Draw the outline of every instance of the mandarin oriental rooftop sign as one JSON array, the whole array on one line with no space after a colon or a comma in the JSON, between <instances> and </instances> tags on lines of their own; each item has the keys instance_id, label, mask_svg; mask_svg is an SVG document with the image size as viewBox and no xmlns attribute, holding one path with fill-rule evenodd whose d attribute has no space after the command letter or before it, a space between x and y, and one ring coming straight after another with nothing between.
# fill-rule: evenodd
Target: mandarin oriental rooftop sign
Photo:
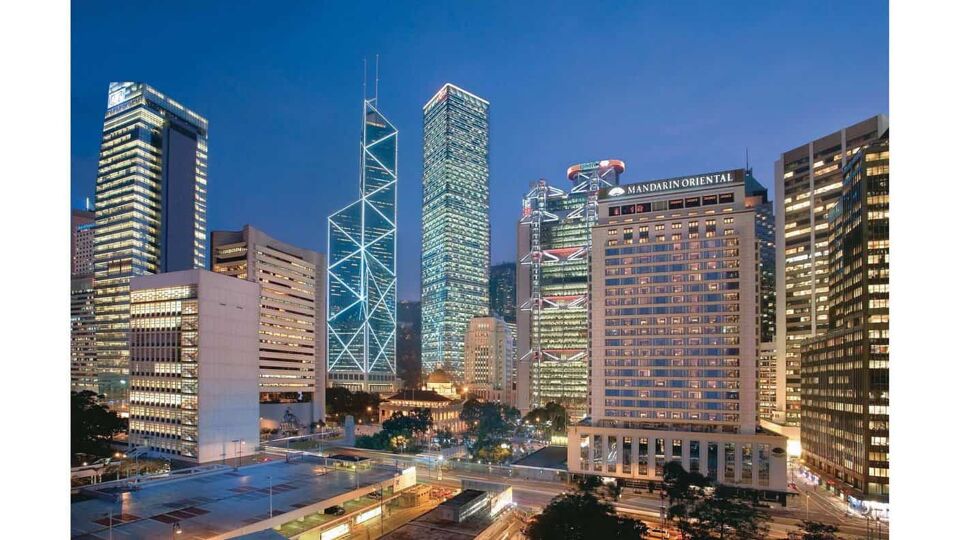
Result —
<instances>
[{"instance_id":1,"label":"mandarin oriental rooftop sign","mask_svg":"<svg viewBox=\"0 0 960 540\"><path fill-rule=\"evenodd\" d=\"M623 185L602 189L599 194L599 199L610 199L618 197L648 194L653 194L672 191L676 191L738 183L743 181L745 172L741 169L718 172L638 183Z\"/></svg>"}]
</instances>

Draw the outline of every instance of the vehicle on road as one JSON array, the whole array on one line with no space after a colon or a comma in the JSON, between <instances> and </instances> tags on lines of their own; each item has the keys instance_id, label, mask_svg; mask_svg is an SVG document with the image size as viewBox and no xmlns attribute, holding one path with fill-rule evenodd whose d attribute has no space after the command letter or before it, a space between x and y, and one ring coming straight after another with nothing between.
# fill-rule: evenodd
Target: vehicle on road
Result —
<instances>
[{"instance_id":1,"label":"vehicle on road","mask_svg":"<svg viewBox=\"0 0 960 540\"><path fill-rule=\"evenodd\" d=\"M336 516L344 515L346 512L342 506L337 505L335 506L329 507L324 510L324 514L329 515L338 515Z\"/></svg>"}]
</instances>

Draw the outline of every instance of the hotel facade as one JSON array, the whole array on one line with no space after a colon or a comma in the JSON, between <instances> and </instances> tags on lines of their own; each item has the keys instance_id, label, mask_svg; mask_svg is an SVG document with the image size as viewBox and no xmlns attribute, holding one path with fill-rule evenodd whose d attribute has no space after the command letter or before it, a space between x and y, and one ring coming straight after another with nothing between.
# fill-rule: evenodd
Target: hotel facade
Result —
<instances>
[{"instance_id":1,"label":"hotel facade","mask_svg":"<svg viewBox=\"0 0 960 540\"><path fill-rule=\"evenodd\" d=\"M91 391L99 394L99 389L96 365L95 324L93 274L93 242L95 219L93 211L71 210L71 285L70 308L70 355L71 391Z\"/></svg>"},{"instance_id":2,"label":"hotel facade","mask_svg":"<svg viewBox=\"0 0 960 540\"><path fill-rule=\"evenodd\" d=\"M132 277L204 267L206 262L207 120L147 84L136 82L110 82L99 157L96 191L94 241L94 301L98 384L108 406L126 414L129 370L129 284Z\"/></svg>"},{"instance_id":3,"label":"hotel facade","mask_svg":"<svg viewBox=\"0 0 960 540\"><path fill-rule=\"evenodd\" d=\"M259 337L261 418L278 424L288 408L303 425L325 420L326 353L325 266L323 254L282 242L247 224L241 231L213 231L211 235L212 271L261 284Z\"/></svg>"},{"instance_id":4,"label":"hotel facade","mask_svg":"<svg viewBox=\"0 0 960 540\"><path fill-rule=\"evenodd\" d=\"M131 281L130 332L130 402L129 441L132 446L147 446L152 454L195 463L222 461L255 453L259 440L258 378L259 372L257 331L259 324L260 288L257 284L204 270L197 269L137 277Z\"/></svg>"},{"instance_id":5,"label":"hotel facade","mask_svg":"<svg viewBox=\"0 0 960 540\"><path fill-rule=\"evenodd\" d=\"M718 483L759 490L783 501L786 488L786 438L760 429L757 412L757 359L761 338L761 251L754 198L764 190L746 170L735 170L604 188L599 193L598 224L592 228L589 307L590 418L568 429L568 466L571 473L614 476L632 483L661 481L666 461L679 460L687 471L697 471Z\"/></svg>"},{"instance_id":6,"label":"hotel facade","mask_svg":"<svg viewBox=\"0 0 960 540\"><path fill-rule=\"evenodd\" d=\"M489 210L489 101L447 82L423 107L423 215L421 272L422 334L422 369L425 374L442 367L460 381L463 377L463 339L469 322L475 316L486 316L490 313L489 290L490 241Z\"/></svg>"}]
</instances>

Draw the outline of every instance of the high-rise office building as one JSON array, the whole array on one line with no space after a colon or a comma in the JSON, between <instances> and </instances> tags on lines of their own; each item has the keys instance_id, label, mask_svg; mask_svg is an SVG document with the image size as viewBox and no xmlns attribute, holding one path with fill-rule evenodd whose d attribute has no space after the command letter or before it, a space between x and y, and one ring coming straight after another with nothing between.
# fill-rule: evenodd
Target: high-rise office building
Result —
<instances>
[{"instance_id":1,"label":"high-rise office building","mask_svg":"<svg viewBox=\"0 0 960 540\"><path fill-rule=\"evenodd\" d=\"M397 177L397 130L380 111L375 99L364 99L360 147L361 165L359 184L359 199L331 215L328 220L327 299L327 355L328 381L332 385L373 392L390 392L398 388L396 361L397 303L396 257Z\"/></svg>"},{"instance_id":2,"label":"high-rise office building","mask_svg":"<svg viewBox=\"0 0 960 540\"><path fill-rule=\"evenodd\" d=\"M775 220L772 201L768 198L768 190L759 183L752 174L752 169L746 169L745 174L745 206L754 210L755 222L755 235L758 251L757 269L758 273L758 298L760 343L758 348L757 365L757 407L759 418L766 421L773 421L776 415L777 380L775 339L776 331L776 241Z\"/></svg>"},{"instance_id":3,"label":"high-rise office building","mask_svg":"<svg viewBox=\"0 0 960 540\"><path fill-rule=\"evenodd\" d=\"M96 365L93 272L93 241L95 218L93 211L79 210L71 210L71 293L70 302L71 332L70 366L71 374L71 390L99 392Z\"/></svg>"},{"instance_id":4,"label":"high-rise office building","mask_svg":"<svg viewBox=\"0 0 960 540\"><path fill-rule=\"evenodd\" d=\"M516 262L506 262L490 266L489 294L490 298L490 312L502 318L505 322L515 324L516 320Z\"/></svg>"},{"instance_id":5,"label":"high-rise office building","mask_svg":"<svg viewBox=\"0 0 960 540\"><path fill-rule=\"evenodd\" d=\"M94 249L94 274L97 368L100 390L109 405L124 412L129 370L129 281L135 276L205 267L206 257L207 120L147 84L136 82L110 83L101 144L96 190Z\"/></svg>"},{"instance_id":6,"label":"high-rise office building","mask_svg":"<svg viewBox=\"0 0 960 540\"><path fill-rule=\"evenodd\" d=\"M274 239L258 229L246 224L241 231L213 231L211 235L212 271L260 284L260 315L259 336L260 376L259 380L261 417L278 424L289 409L303 425L324 420L326 345L326 317L324 288L325 266L322 254Z\"/></svg>"},{"instance_id":7,"label":"high-rise office building","mask_svg":"<svg viewBox=\"0 0 960 540\"><path fill-rule=\"evenodd\" d=\"M889 218L889 151L887 132L878 139L863 145L847 159L843 169L843 184L840 197L830 211L826 251L829 294L826 302L829 328L825 333L804 342L801 348L801 430L804 463L819 476L826 487L856 505L875 506L883 510L889 502Z\"/></svg>"},{"instance_id":8,"label":"high-rise office building","mask_svg":"<svg viewBox=\"0 0 960 540\"><path fill-rule=\"evenodd\" d=\"M760 246L757 240L756 208L750 203L752 179L741 169L603 188L600 192L599 223L592 230L589 307L590 329L590 421L569 428L568 467L572 473L621 477L631 484L662 481L665 463L678 460L687 471L697 471L718 483L754 489L786 501L786 437L759 429L756 405L756 357L760 334Z\"/></svg>"},{"instance_id":9,"label":"high-rise office building","mask_svg":"<svg viewBox=\"0 0 960 540\"><path fill-rule=\"evenodd\" d=\"M523 201L523 213L518 226L518 262L517 293L519 309L517 316L518 354L517 375L517 407L524 413L553 401L562 404L575 420L587 413L588 366L587 359L588 339L587 332L588 260L591 243L590 229L597 223L597 197L601 189L617 186L625 165L619 159L576 164L568 169L567 178L574 183L569 192L550 186L546 180L535 181Z\"/></svg>"},{"instance_id":10,"label":"high-rise office building","mask_svg":"<svg viewBox=\"0 0 960 540\"><path fill-rule=\"evenodd\" d=\"M803 340L816 336L828 329L827 299L829 274L826 253L828 238L828 215L840 197L843 180L843 169L849 160L860 148L874 140L887 129L888 121L884 115L879 115L783 153L775 165L777 257L777 325L776 338L778 389L778 421L793 428L800 425L800 346Z\"/></svg>"},{"instance_id":11,"label":"high-rise office building","mask_svg":"<svg viewBox=\"0 0 960 540\"><path fill-rule=\"evenodd\" d=\"M404 388L419 388L422 384L421 353L421 305L419 301L401 301L398 305L397 365L398 374L403 382Z\"/></svg>"},{"instance_id":12,"label":"high-rise office building","mask_svg":"<svg viewBox=\"0 0 960 540\"><path fill-rule=\"evenodd\" d=\"M502 318L494 316L472 318L465 335L464 366L464 381L470 394L487 401L496 401L513 405L512 393L513 366L515 352L513 332Z\"/></svg>"},{"instance_id":13,"label":"high-rise office building","mask_svg":"<svg viewBox=\"0 0 960 540\"><path fill-rule=\"evenodd\" d=\"M423 222L421 270L422 334L423 343L422 362L424 372L429 373L442 367L459 380L463 375L463 336L472 317L489 313L489 273L490 251L489 202L489 102L448 82L423 106Z\"/></svg>"},{"instance_id":14,"label":"high-rise office building","mask_svg":"<svg viewBox=\"0 0 960 540\"><path fill-rule=\"evenodd\" d=\"M257 284L198 269L134 277L130 283L130 374L129 441L131 445L148 447L153 454L199 463L220 462L255 453L259 443L258 373L258 339L260 289Z\"/></svg>"}]
</instances>

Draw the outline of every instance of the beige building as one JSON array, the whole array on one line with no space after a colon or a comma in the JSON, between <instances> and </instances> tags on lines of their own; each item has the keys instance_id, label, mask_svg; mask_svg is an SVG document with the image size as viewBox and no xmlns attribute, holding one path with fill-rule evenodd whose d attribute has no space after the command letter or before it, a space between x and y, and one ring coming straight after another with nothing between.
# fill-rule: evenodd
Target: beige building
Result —
<instances>
[{"instance_id":1,"label":"beige building","mask_svg":"<svg viewBox=\"0 0 960 540\"><path fill-rule=\"evenodd\" d=\"M475 317L470 321L464 340L465 345L464 354L465 392L487 401L496 401L512 405L514 404L512 387L514 355L515 355L513 333L508 324L498 317Z\"/></svg>"},{"instance_id":2,"label":"beige building","mask_svg":"<svg viewBox=\"0 0 960 540\"><path fill-rule=\"evenodd\" d=\"M844 167L857 151L887 130L888 118L878 115L783 153L775 165L775 185L777 248L777 332L778 414L775 420L793 428L799 426L801 403L801 345L804 340L820 335L828 329L829 262L827 256L829 213L841 197Z\"/></svg>"},{"instance_id":3,"label":"beige building","mask_svg":"<svg viewBox=\"0 0 960 540\"><path fill-rule=\"evenodd\" d=\"M261 412L265 426L276 427L288 408L303 425L324 419L326 376L325 362L326 324L323 254L276 240L248 224L241 231L213 231L211 242L213 271L260 284L259 362L260 368L259 385Z\"/></svg>"},{"instance_id":4,"label":"beige building","mask_svg":"<svg viewBox=\"0 0 960 540\"><path fill-rule=\"evenodd\" d=\"M254 453L259 442L257 386L258 372L257 338L259 291L258 285L202 270L196 269L139 277L131 279L130 392L129 442L135 446L148 446L153 454L198 463L221 461Z\"/></svg>"},{"instance_id":5,"label":"beige building","mask_svg":"<svg viewBox=\"0 0 960 540\"><path fill-rule=\"evenodd\" d=\"M449 429L452 433L457 434L463 433L466 429L466 424L459 418L463 407L462 401L444 396L432 390L419 390L407 389L390 396L379 404L379 415L381 424L398 412L405 415L409 414L416 409L429 409L433 422L433 432Z\"/></svg>"},{"instance_id":6,"label":"beige building","mask_svg":"<svg viewBox=\"0 0 960 540\"><path fill-rule=\"evenodd\" d=\"M568 466L571 473L612 475L633 481L662 479L663 465L673 458L681 461L688 470L700 472L717 482L778 493L786 490L786 438L760 430L757 417L757 359L760 336L760 289L756 210L746 200L765 189L746 171L742 169L605 188L600 193L599 222L592 230L590 297L590 419L569 429Z\"/></svg>"}]
</instances>

